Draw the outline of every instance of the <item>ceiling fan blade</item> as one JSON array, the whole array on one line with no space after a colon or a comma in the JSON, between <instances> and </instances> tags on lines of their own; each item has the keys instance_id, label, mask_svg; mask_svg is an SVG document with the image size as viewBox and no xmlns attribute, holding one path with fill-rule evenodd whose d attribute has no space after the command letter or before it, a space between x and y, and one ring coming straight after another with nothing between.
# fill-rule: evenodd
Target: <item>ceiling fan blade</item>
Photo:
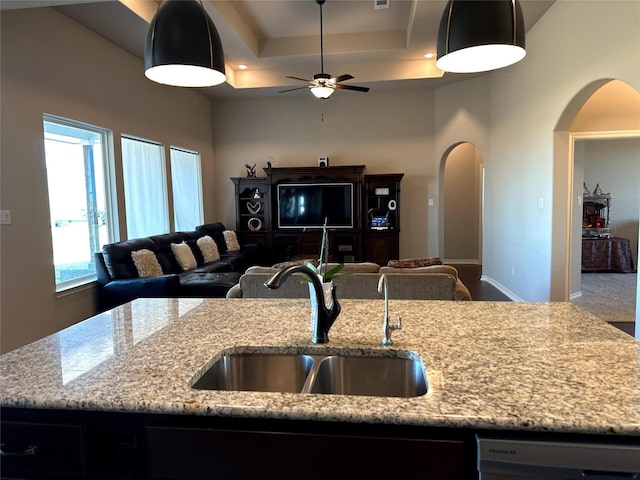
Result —
<instances>
[{"instance_id":1,"label":"ceiling fan blade","mask_svg":"<svg viewBox=\"0 0 640 480\"><path fill-rule=\"evenodd\" d=\"M284 77L287 78L303 81L306 82L310 82L310 80L298 77L288 76Z\"/></svg>"},{"instance_id":2,"label":"ceiling fan blade","mask_svg":"<svg viewBox=\"0 0 640 480\"><path fill-rule=\"evenodd\" d=\"M306 86L303 86L305 87L297 87L285 90L280 91L277 93L284 93L293 91L302 89L306 89L310 87Z\"/></svg>"},{"instance_id":3,"label":"ceiling fan blade","mask_svg":"<svg viewBox=\"0 0 640 480\"><path fill-rule=\"evenodd\" d=\"M353 79L354 77L348 74L345 74L335 78L333 82L338 83L346 80Z\"/></svg>"},{"instance_id":4,"label":"ceiling fan blade","mask_svg":"<svg viewBox=\"0 0 640 480\"><path fill-rule=\"evenodd\" d=\"M335 88L340 89L355 90L353 91L368 92L370 89L368 87L364 87L349 85L345 85L337 84L336 83Z\"/></svg>"}]
</instances>

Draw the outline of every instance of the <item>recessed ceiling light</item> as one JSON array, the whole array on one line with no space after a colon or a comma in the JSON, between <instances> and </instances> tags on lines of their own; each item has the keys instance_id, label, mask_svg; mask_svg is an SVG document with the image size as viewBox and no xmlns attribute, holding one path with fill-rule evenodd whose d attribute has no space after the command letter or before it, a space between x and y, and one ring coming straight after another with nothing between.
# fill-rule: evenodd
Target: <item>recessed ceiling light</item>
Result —
<instances>
[{"instance_id":1,"label":"recessed ceiling light","mask_svg":"<svg viewBox=\"0 0 640 480\"><path fill-rule=\"evenodd\" d=\"M238 64L238 69L242 70L246 70L248 67L248 66L244 64L240 64L239 66Z\"/></svg>"},{"instance_id":2,"label":"recessed ceiling light","mask_svg":"<svg viewBox=\"0 0 640 480\"><path fill-rule=\"evenodd\" d=\"M428 59L431 59L435 57L435 54L433 53L428 53L424 54L424 57Z\"/></svg>"}]
</instances>

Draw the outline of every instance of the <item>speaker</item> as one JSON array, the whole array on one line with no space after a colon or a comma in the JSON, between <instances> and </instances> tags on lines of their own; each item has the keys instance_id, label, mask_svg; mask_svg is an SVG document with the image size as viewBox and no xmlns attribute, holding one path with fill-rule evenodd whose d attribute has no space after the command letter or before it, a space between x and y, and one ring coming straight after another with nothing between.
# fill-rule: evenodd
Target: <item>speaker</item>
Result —
<instances>
[{"instance_id":1,"label":"speaker","mask_svg":"<svg viewBox=\"0 0 640 480\"><path fill-rule=\"evenodd\" d=\"M325 156L321 156L323 157L318 157L318 167L328 167L329 165L329 158Z\"/></svg>"}]
</instances>

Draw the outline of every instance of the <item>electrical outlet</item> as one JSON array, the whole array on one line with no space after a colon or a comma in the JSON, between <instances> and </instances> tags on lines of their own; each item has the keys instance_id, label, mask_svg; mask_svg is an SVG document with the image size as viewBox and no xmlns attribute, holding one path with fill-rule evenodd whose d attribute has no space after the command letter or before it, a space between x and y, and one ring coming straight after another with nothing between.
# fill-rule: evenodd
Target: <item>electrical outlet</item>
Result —
<instances>
[{"instance_id":1,"label":"electrical outlet","mask_svg":"<svg viewBox=\"0 0 640 480\"><path fill-rule=\"evenodd\" d=\"M429 207L433 207L434 205L434 200L433 198L429 198L428 201L428 205Z\"/></svg>"},{"instance_id":2,"label":"electrical outlet","mask_svg":"<svg viewBox=\"0 0 640 480\"><path fill-rule=\"evenodd\" d=\"M9 210L0 210L0 224L4 225L7 224L11 224L11 211Z\"/></svg>"}]
</instances>

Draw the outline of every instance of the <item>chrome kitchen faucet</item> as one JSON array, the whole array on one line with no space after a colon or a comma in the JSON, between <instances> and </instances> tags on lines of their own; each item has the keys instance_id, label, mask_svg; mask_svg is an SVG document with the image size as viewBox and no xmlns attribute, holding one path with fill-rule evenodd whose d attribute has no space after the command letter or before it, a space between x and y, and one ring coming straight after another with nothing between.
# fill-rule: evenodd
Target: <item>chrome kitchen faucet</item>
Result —
<instances>
[{"instance_id":1,"label":"chrome kitchen faucet","mask_svg":"<svg viewBox=\"0 0 640 480\"><path fill-rule=\"evenodd\" d=\"M383 329L383 335L382 345L389 346L394 344L391 338L393 330L401 330L401 316L397 316L397 326L391 325L389 321L388 292L388 281L386 275L382 274L380 277L378 284L378 293L384 293L384 317L382 331Z\"/></svg>"}]
</instances>

